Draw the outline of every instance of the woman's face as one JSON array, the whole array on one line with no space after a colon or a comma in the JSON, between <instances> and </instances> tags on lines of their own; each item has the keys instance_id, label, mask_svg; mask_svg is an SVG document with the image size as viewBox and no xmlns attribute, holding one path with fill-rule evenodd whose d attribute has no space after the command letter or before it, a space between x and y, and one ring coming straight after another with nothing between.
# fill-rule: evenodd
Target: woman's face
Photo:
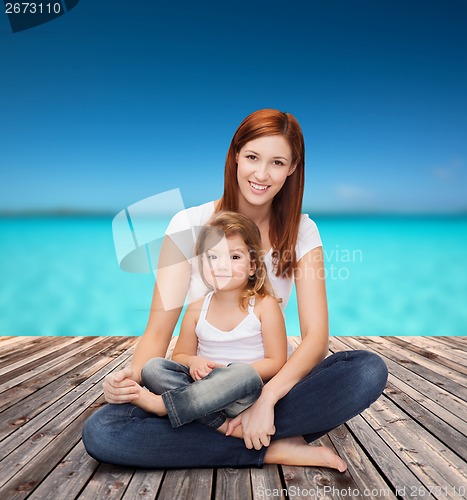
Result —
<instances>
[{"instance_id":1,"label":"woman's face","mask_svg":"<svg viewBox=\"0 0 467 500\"><path fill-rule=\"evenodd\" d=\"M296 166L292 162L292 153L288 141L281 135L260 137L247 143L239 152L236 158L238 166L237 171L237 177L240 197L249 204L259 206L270 203L283 186L288 176L294 172Z\"/></svg>"}]
</instances>

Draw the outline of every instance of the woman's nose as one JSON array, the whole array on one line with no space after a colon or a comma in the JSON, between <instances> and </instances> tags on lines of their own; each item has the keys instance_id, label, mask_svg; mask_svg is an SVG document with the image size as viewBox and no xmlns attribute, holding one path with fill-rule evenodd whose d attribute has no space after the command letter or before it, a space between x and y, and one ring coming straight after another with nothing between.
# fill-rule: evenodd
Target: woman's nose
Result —
<instances>
[{"instance_id":1,"label":"woman's nose","mask_svg":"<svg viewBox=\"0 0 467 500\"><path fill-rule=\"evenodd\" d=\"M261 163L260 165L259 163L255 172L255 176L258 181L266 181L269 175L269 165L265 163Z\"/></svg>"}]
</instances>

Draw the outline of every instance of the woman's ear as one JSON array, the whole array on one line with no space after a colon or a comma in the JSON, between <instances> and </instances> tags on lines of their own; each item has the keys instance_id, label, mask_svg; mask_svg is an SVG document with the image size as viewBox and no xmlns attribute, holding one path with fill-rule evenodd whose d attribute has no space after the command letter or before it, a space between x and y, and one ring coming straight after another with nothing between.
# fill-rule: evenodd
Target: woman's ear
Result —
<instances>
[{"instance_id":1,"label":"woman's ear","mask_svg":"<svg viewBox=\"0 0 467 500\"><path fill-rule=\"evenodd\" d=\"M235 158L236 163L238 164L238 161L239 153L236 153Z\"/></svg>"},{"instance_id":2,"label":"woman's ear","mask_svg":"<svg viewBox=\"0 0 467 500\"><path fill-rule=\"evenodd\" d=\"M293 174L297 167L297 163L294 164L289 168L288 175L289 176Z\"/></svg>"}]
</instances>

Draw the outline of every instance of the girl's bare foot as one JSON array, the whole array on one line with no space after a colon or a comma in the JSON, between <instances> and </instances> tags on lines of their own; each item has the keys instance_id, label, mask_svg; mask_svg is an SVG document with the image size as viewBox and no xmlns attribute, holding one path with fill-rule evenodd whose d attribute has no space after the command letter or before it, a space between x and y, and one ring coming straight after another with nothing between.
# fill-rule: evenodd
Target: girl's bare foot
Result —
<instances>
[{"instance_id":1,"label":"girl's bare foot","mask_svg":"<svg viewBox=\"0 0 467 500\"><path fill-rule=\"evenodd\" d=\"M334 468L343 473L347 468L347 464L330 448L323 446L315 446L307 444L302 437L294 437L272 441L266 451L265 460L265 464L277 464L299 466L316 466Z\"/></svg>"},{"instance_id":2,"label":"girl's bare foot","mask_svg":"<svg viewBox=\"0 0 467 500\"><path fill-rule=\"evenodd\" d=\"M166 416L167 412L162 396L155 394L144 388L141 388L138 399L132 401L133 404L147 411L155 414L159 416Z\"/></svg>"},{"instance_id":3,"label":"girl's bare foot","mask_svg":"<svg viewBox=\"0 0 467 500\"><path fill-rule=\"evenodd\" d=\"M242 439L243 439L242 425L240 425L236 427L235 428L230 435L230 436L235 437ZM227 418L225 422L219 427L215 430L224 434L226 433L228 426L229 423L231 419Z\"/></svg>"}]
</instances>

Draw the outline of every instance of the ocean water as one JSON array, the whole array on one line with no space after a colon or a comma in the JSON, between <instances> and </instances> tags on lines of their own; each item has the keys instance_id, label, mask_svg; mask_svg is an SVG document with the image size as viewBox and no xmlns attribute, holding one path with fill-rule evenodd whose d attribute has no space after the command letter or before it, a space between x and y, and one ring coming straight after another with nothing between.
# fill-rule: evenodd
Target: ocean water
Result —
<instances>
[{"instance_id":1,"label":"ocean water","mask_svg":"<svg viewBox=\"0 0 467 500\"><path fill-rule=\"evenodd\" d=\"M315 217L324 244L331 335L467 335L467 217L362 216L348 217ZM111 217L23 217L19 218L0 218L0 335L141 335L148 316L154 280L153 275L126 273L119 268L113 244ZM300 334L294 293L286 310L288 335ZM161 230L168 221L160 220Z\"/></svg>"}]
</instances>

